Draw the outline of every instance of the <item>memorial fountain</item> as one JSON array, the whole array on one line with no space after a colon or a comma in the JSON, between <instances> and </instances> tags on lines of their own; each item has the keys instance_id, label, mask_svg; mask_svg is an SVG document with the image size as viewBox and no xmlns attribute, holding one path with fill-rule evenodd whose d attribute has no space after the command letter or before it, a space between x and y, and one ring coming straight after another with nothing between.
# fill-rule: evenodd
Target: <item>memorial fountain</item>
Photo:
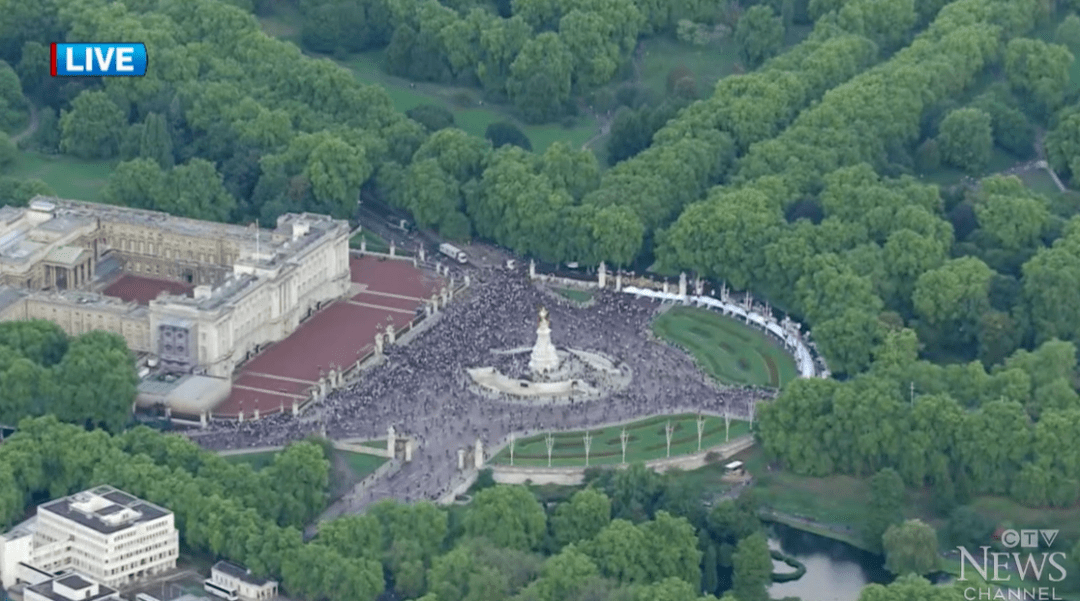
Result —
<instances>
[{"instance_id":1,"label":"memorial fountain","mask_svg":"<svg viewBox=\"0 0 1080 601\"><path fill-rule=\"evenodd\" d=\"M534 346L504 350L492 349L493 365L467 369L470 389L477 393L512 402L532 402L565 403L602 398L612 393L627 388L633 376L628 366L621 365L602 353L572 348L558 349L551 340L552 329L547 308L540 307ZM528 354L528 363L523 361Z\"/></svg>"}]
</instances>

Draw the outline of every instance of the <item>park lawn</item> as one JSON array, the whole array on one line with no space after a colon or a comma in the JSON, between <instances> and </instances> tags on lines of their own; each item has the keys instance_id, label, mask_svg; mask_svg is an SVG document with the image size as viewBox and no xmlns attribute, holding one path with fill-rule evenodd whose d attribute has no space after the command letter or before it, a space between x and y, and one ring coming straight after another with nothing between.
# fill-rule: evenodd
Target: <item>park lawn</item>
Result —
<instances>
[{"instance_id":1,"label":"park lawn","mask_svg":"<svg viewBox=\"0 0 1080 601\"><path fill-rule=\"evenodd\" d=\"M706 46L696 46L666 37L659 37L651 39L646 42L641 64L641 84L658 97L663 98L668 94L667 85L667 76L671 70L680 67L685 67L694 74L699 97L711 97L713 86L722 78L737 72L736 65L740 62L738 46L729 35L726 39Z\"/></svg>"},{"instance_id":2,"label":"park lawn","mask_svg":"<svg viewBox=\"0 0 1080 601\"><path fill-rule=\"evenodd\" d=\"M264 451L262 452L247 453L224 455L221 457L228 462L235 464L246 463L252 466L253 469L257 471L272 464L275 458L281 451Z\"/></svg>"},{"instance_id":3,"label":"park lawn","mask_svg":"<svg viewBox=\"0 0 1080 601\"><path fill-rule=\"evenodd\" d=\"M479 91L473 89L410 81L406 79L387 75L383 69L383 49L353 55L339 64L351 70L359 81L365 84L382 85L398 110L403 112L421 105L430 104L444 107L454 115L456 127L472 135L483 138L489 124L506 120L517 126L529 137L534 151L542 152L554 142L563 141L578 149L599 132L599 125L594 118L587 116L577 117L572 128L567 128L559 124L531 125L518 120L507 107L482 102Z\"/></svg>"},{"instance_id":4,"label":"park lawn","mask_svg":"<svg viewBox=\"0 0 1080 601\"><path fill-rule=\"evenodd\" d=\"M361 480L375 471L380 466L389 460L387 458L374 455L340 450L336 451L345 462L353 473L356 482Z\"/></svg>"},{"instance_id":5,"label":"park lawn","mask_svg":"<svg viewBox=\"0 0 1080 601\"><path fill-rule=\"evenodd\" d=\"M102 190L107 183L116 163L110 161L88 161L68 156L56 155L47 155L35 152L20 152L15 163L5 174L16 178L39 179L48 185L61 198L89 201L98 201Z\"/></svg>"},{"instance_id":6,"label":"park lawn","mask_svg":"<svg viewBox=\"0 0 1080 601\"><path fill-rule=\"evenodd\" d=\"M691 352L703 371L719 381L731 384L779 388L797 377L796 365L791 355L765 333L708 309L687 307L674 307L657 318L653 324L653 330L660 337Z\"/></svg>"},{"instance_id":7,"label":"park lawn","mask_svg":"<svg viewBox=\"0 0 1080 601\"><path fill-rule=\"evenodd\" d=\"M671 447L671 456L690 454L698 451L696 416L691 414L660 416L622 425L587 431L592 437L589 455L589 466L617 465L622 463L621 432L625 428L629 435L626 459L628 463L661 459L667 457L667 449L665 428L669 420L674 428ZM555 467L580 467L585 465L584 431L553 433L554 444L551 465ZM546 467L548 463L546 441L546 433L516 440L514 452L514 466ZM701 449L707 449L750 432L749 423L731 419L730 432L726 432L724 418L707 416L703 433ZM505 446L491 461L495 464L510 465L510 446Z\"/></svg>"},{"instance_id":8,"label":"park lawn","mask_svg":"<svg viewBox=\"0 0 1080 601\"><path fill-rule=\"evenodd\" d=\"M1050 195L1055 195L1061 193L1049 174L1044 169L1036 169L1019 174L1018 176L1030 190L1041 194Z\"/></svg>"},{"instance_id":9,"label":"park lawn","mask_svg":"<svg viewBox=\"0 0 1080 601\"><path fill-rule=\"evenodd\" d=\"M969 176L978 179L1008 169L1017 163L1019 159L1001 148L994 146L991 158L987 167L980 174L972 175L958 169L943 165L939 168L922 175L925 180L943 186L952 186L960 183L964 177Z\"/></svg>"},{"instance_id":10,"label":"park lawn","mask_svg":"<svg viewBox=\"0 0 1080 601\"><path fill-rule=\"evenodd\" d=\"M350 240L350 247L355 248L360 248L362 238L366 238L367 243L366 245L369 250L380 252L384 252L389 250L389 244L383 238L371 231L365 230L353 236Z\"/></svg>"},{"instance_id":11,"label":"park lawn","mask_svg":"<svg viewBox=\"0 0 1080 601\"><path fill-rule=\"evenodd\" d=\"M865 513L869 498L869 485L862 479L840 475L818 478L802 476L786 471L768 471L764 452L756 446L735 456L744 462L746 469L754 478L753 487L760 497L762 505L784 514L808 518L827 524L860 524Z\"/></svg>"},{"instance_id":12,"label":"park lawn","mask_svg":"<svg viewBox=\"0 0 1080 601\"><path fill-rule=\"evenodd\" d=\"M387 439L378 439L376 440L371 440L360 442L359 445L364 447L369 448L384 450L387 448Z\"/></svg>"},{"instance_id":13,"label":"park lawn","mask_svg":"<svg viewBox=\"0 0 1080 601\"><path fill-rule=\"evenodd\" d=\"M560 287L556 287L555 291L562 296L572 301L580 303L587 303L593 299L593 293L590 291L586 291Z\"/></svg>"},{"instance_id":14,"label":"park lawn","mask_svg":"<svg viewBox=\"0 0 1080 601\"><path fill-rule=\"evenodd\" d=\"M748 472L754 476L753 486L763 505L783 514L812 519L824 525L846 525L855 533L859 532L869 501L869 477L864 478L836 475L820 478L802 476L783 470L769 472L766 468L767 461L761 448L756 446L735 456L744 461ZM1062 509L1034 508L1025 507L1007 498L996 496L978 496L971 501L970 507L1001 524L1010 524L1016 527L1059 529L1062 540L1080 540L1080 506ZM905 518L918 518L939 529L945 527L945 520L933 512L930 491L908 488ZM794 524L796 528L804 529L806 525Z\"/></svg>"}]
</instances>

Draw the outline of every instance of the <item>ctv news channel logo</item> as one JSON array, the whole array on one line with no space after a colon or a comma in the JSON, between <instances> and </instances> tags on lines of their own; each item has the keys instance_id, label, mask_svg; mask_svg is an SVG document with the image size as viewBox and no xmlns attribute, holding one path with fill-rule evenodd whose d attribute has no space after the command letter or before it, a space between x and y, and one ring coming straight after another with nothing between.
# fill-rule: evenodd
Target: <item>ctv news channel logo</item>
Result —
<instances>
[{"instance_id":1,"label":"ctv news channel logo","mask_svg":"<svg viewBox=\"0 0 1080 601\"><path fill-rule=\"evenodd\" d=\"M959 582L968 582L975 572L988 586L964 588L964 597L969 601L1052 601L1061 600L1053 585L1062 582L1067 577L1065 552L1051 550L1059 530L1011 529L1002 531L999 538L1001 546L1011 551L993 551L990 546L981 546L978 552L972 553L963 546L957 547L960 554L960 571Z\"/></svg>"},{"instance_id":2,"label":"ctv news channel logo","mask_svg":"<svg viewBox=\"0 0 1080 601\"><path fill-rule=\"evenodd\" d=\"M52 43L51 48L51 76L56 77L130 77L145 76L147 68L147 55L145 43L92 43L66 44Z\"/></svg>"}]
</instances>

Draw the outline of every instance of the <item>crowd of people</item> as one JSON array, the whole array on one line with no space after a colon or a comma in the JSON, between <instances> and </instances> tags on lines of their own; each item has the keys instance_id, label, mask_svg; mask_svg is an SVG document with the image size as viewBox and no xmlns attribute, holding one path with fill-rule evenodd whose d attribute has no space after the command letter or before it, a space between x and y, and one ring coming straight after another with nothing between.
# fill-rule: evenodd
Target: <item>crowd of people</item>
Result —
<instances>
[{"instance_id":1,"label":"crowd of people","mask_svg":"<svg viewBox=\"0 0 1080 601\"><path fill-rule=\"evenodd\" d=\"M610 291L597 291L596 302L586 309L569 303L555 304L521 271L489 269L473 273L471 288L437 315L437 321L408 344L387 345L382 363L363 372L358 381L331 394L299 418L284 414L244 423L216 422L193 438L205 447L219 449L281 445L314 432L325 432L329 438L384 438L392 425L400 436L412 437L418 444L411 461L354 497L343 500L348 509L358 510L369 503L389 496L406 501L443 496L461 476L457 461L458 449L473 449L478 437L487 449L514 432L522 434L547 430L571 430L665 413L706 411L746 418L756 400L769 396L769 392L718 387L699 372L691 357L651 337L650 325L659 303ZM543 304L549 312L555 347L597 351L632 369L633 379L629 387L606 397L559 405L507 403L472 393L461 376L465 369L493 364L492 351L533 345L536 338L537 312Z\"/></svg>"}]
</instances>

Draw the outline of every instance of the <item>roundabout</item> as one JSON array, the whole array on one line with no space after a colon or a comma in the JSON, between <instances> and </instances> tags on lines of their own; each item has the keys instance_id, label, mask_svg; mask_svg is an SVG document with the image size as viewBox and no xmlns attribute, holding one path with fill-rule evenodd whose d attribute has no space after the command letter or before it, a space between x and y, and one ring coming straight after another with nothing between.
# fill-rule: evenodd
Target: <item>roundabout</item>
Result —
<instances>
[{"instance_id":1,"label":"roundabout","mask_svg":"<svg viewBox=\"0 0 1080 601\"><path fill-rule=\"evenodd\" d=\"M381 359L360 372L358 378L330 394L301 416L276 416L245 423L216 423L192 436L212 450L279 445L317 433L331 439L380 438L391 428L417 444L410 458L398 457L377 481L348 495L332 508L330 515L363 511L372 502L391 497L407 502L425 499L451 499L462 492L485 464L509 465L508 438L515 434L515 469L547 469L547 435L553 433L552 469L579 469L586 464L584 436L591 437L588 465L622 465L622 427L610 424L627 424L626 462L647 461L659 464L702 460L712 447L753 442L747 435L756 403L772 399L776 392L762 387L732 386L705 374L693 356L651 334L656 318L675 303L695 302L651 298L639 290L592 284L590 306L554 299L550 288L557 285L523 270L492 269L468 271L472 284L413 335L387 344ZM697 415L705 415L699 450ZM670 419L670 457L667 432Z\"/></svg>"}]
</instances>

